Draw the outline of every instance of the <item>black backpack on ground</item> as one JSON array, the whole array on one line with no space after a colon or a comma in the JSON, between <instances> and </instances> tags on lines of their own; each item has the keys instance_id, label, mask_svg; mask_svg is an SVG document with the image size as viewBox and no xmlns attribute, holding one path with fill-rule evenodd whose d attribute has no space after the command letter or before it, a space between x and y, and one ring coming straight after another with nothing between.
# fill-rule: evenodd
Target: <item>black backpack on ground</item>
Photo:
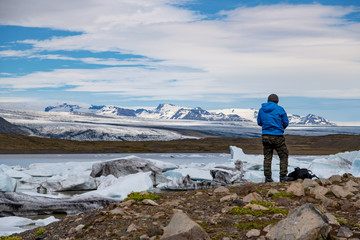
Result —
<instances>
[{"instance_id":1,"label":"black backpack on ground","mask_svg":"<svg viewBox=\"0 0 360 240\"><path fill-rule=\"evenodd\" d=\"M302 168L296 167L293 172L289 173L288 176L289 177L291 177L294 181L298 179L303 179L307 178L312 179L314 177L319 179L316 175L312 173L312 171L305 168Z\"/></svg>"}]
</instances>

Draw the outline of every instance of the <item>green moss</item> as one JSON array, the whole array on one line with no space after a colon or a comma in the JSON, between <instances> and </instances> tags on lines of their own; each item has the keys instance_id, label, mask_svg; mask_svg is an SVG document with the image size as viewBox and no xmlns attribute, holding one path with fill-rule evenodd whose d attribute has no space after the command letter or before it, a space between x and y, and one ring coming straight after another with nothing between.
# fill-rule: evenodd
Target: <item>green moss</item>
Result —
<instances>
[{"instance_id":1,"label":"green moss","mask_svg":"<svg viewBox=\"0 0 360 240\"><path fill-rule=\"evenodd\" d=\"M275 199L279 197L283 197L292 198L290 199L294 198L294 194L289 194L283 191L282 192L276 193L271 196L271 199Z\"/></svg>"},{"instance_id":2,"label":"green moss","mask_svg":"<svg viewBox=\"0 0 360 240\"><path fill-rule=\"evenodd\" d=\"M260 216L264 215L265 211L263 210L257 210L257 211L250 209L252 208L247 207L247 208L236 207L234 208L230 211L231 214L236 215L247 215Z\"/></svg>"},{"instance_id":3,"label":"green moss","mask_svg":"<svg viewBox=\"0 0 360 240\"><path fill-rule=\"evenodd\" d=\"M252 210L252 209L248 207L244 208L238 207L234 207L230 212L231 214L236 215L246 215L261 216L265 214L287 214L288 212L289 211L285 209L281 209L274 207L269 207L268 210Z\"/></svg>"},{"instance_id":4,"label":"green moss","mask_svg":"<svg viewBox=\"0 0 360 240\"><path fill-rule=\"evenodd\" d=\"M139 192L133 192L129 194L125 200L126 201L130 200L141 201L145 199L157 200L160 199L160 196L154 194L148 191L147 193Z\"/></svg>"},{"instance_id":5,"label":"green moss","mask_svg":"<svg viewBox=\"0 0 360 240\"><path fill-rule=\"evenodd\" d=\"M346 221L338 219L339 220L337 220L340 225L343 226L360 227L360 225L358 224L346 222Z\"/></svg>"},{"instance_id":6,"label":"green moss","mask_svg":"<svg viewBox=\"0 0 360 240\"><path fill-rule=\"evenodd\" d=\"M211 237L211 239L223 239L225 237L236 239L239 239L239 235L234 235L228 234L221 232L222 233L217 233L217 234Z\"/></svg>"},{"instance_id":7,"label":"green moss","mask_svg":"<svg viewBox=\"0 0 360 240\"><path fill-rule=\"evenodd\" d=\"M270 207L274 207L274 203L267 202L263 201L253 201L250 203L259 205L269 208Z\"/></svg>"},{"instance_id":8,"label":"green moss","mask_svg":"<svg viewBox=\"0 0 360 240\"><path fill-rule=\"evenodd\" d=\"M252 221L248 221L240 222L234 226L237 228L243 230L258 229L262 229L269 225L273 225L277 223L279 221L277 220L270 219L266 220L258 220L256 219Z\"/></svg>"},{"instance_id":9,"label":"green moss","mask_svg":"<svg viewBox=\"0 0 360 240\"><path fill-rule=\"evenodd\" d=\"M14 237L6 236L2 236L1 235L0 240L21 240L21 238L16 236Z\"/></svg>"},{"instance_id":10,"label":"green moss","mask_svg":"<svg viewBox=\"0 0 360 240\"><path fill-rule=\"evenodd\" d=\"M268 211L266 212L273 214L288 214L288 210L284 209L282 209L274 207L270 207Z\"/></svg>"},{"instance_id":11,"label":"green moss","mask_svg":"<svg viewBox=\"0 0 360 240\"><path fill-rule=\"evenodd\" d=\"M35 232L35 238L43 234L46 230L42 228L39 228L39 230Z\"/></svg>"},{"instance_id":12,"label":"green moss","mask_svg":"<svg viewBox=\"0 0 360 240\"><path fill-rule=\"evenodd\" d=\"M211 231L207 226L205 223L201 222L197 222L197 224L203 228L205 232L210 233L208 232L212 232Z\"/></svg>"}]
</instances>

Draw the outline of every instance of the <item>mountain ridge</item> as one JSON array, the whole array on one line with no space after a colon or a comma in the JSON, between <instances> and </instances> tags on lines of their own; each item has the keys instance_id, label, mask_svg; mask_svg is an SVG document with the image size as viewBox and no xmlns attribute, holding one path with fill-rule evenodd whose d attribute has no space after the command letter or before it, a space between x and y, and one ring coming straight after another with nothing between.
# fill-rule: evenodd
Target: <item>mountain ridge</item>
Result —
<instances>
[{"instance_id":1,"label":"mountain ridge","mask_svg":"<svg viewBox=\"0 0 360 240\"><path fill-rule=\"evenodd\" d=\"M215 110L206 110L200 107L192 108L177 106L172 104L162 103L153 108L141 108L133 109L124 107L120 107L112 105L92 105L88 108L84 108L77 105L73 105L65 103L57 106L49 106L45 108L44 112L61 112L84 113L90 113L98 115L118 116L135 117L149 119L189 120L212 121L227 121L256 123L258 110L252 109L239 109L235 108ZM306 116L302 116L294 114L287 114L291 125L320 126L335 126L336 124L322 117L310 113Z\"/></svg>"}]
</instances>

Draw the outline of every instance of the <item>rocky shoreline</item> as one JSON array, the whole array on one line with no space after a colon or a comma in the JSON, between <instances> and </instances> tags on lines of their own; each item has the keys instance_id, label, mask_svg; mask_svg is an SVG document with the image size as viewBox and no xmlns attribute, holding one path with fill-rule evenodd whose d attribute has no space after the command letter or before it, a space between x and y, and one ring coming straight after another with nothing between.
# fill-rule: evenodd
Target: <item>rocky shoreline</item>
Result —
<instances>
[{"instance_id":1,"label":"rocky shoreline","mask_svg":"<svg viewBox=\"0 0 360 240\"><path fill-rule=\"evenodd\" d=\"M88 239L208 239L228 240L233 239L293 239L300 237L294 235L294 231L301 235L301 239L314 239L314 236L320 236L325 239L355 240L360 238L360 179L349 174L335 175L327 179L312 180L308 179L292 182L270 183L253 183L235 184L230 187L223 187L193 191L180 191L151 194L160 197L154 200L147 199L139 201L129 200L118 203L112 203L105 207L71 216L43 227L12 235L25 239L59 239L63 240ZM273 235L281 232L283 238ZM290 222L295 220L297 224Z\"/></svg>"}]
</instances>

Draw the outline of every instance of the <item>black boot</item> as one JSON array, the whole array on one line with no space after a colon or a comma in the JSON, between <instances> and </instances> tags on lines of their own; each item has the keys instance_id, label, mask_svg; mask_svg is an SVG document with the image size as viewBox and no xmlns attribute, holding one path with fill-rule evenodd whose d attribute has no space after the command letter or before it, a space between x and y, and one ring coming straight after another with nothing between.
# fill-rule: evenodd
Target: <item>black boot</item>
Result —
<instances>
[{"instance_id":1,"label":"black boot","mask_svg":"<svg viewBox=\"0 0 360 240\"><path fill-rule=\"evenodd\" d=\"M274 182L271 176L265 176L265 182Z\"/></svg>"},{"instance_id":2,"label":"black boot","mask_svg":"<svg viewBox=\"0 0 360 240\"><path fill-rule=\"evenodd\" d=\"M291 177L289 177L285 175L280 175L280 182L294 181L295 180Z\"/></svg>"}]
</instances>

